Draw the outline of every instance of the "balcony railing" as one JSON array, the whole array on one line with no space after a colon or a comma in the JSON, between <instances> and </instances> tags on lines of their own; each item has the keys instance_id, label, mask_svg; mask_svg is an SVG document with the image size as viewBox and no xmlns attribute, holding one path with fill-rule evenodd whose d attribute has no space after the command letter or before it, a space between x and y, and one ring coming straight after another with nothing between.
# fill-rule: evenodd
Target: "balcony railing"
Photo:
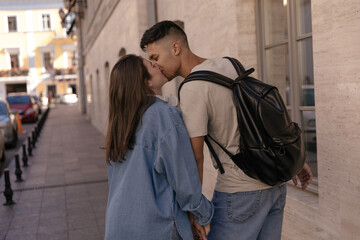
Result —
<instances>
[{"instance_id":1,"label":"balcony railing","mask_svg":"<svg viewBox=\"0 0 360 240\"><path fill-rule=\"evenodd\" d=\"M4 77L21 76L28 76L29 70L30 69L13 69L9 70L0 70L0 77Z\"/></svg>"},{"instance_id":2,"label":"balcony railing","mask_svg":"<svg viewBox=\"0 0 360 240\"><path fill-rule=\"evenodd\" d=\"M68 68L66 69L55 69L56 75L72 75L77 73L76 69L74 68Z\"/></svg>"},{"instance_id":3,"label":"balcony railing","mask_svg":"<svg viewBox=\"0 0 360 240\"><path fill-rule=\"evenodd\" d=\"M0 70L0 77L6 77L23 76L28 76L29 72L29 69L13 69L9 70ZM77 73L77 72L76 68L67 68L65 69L59 69L47 70L48 73L54 71L55 73L55 75L73 75Z\"/></svg>"}]
</instances>

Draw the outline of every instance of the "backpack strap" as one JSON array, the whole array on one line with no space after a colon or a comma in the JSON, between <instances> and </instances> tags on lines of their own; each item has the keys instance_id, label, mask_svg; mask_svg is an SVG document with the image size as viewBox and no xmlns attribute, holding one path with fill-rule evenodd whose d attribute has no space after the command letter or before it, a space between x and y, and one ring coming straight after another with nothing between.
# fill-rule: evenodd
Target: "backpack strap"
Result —
<instances>
[{"instance_id":1,"label":"backpack strap","mask_svg":"<svg viewBox=\"0 0 360 240\"><path fill-rule=\"evenodd\" d=\"M251 69L245 70L245 68L243 66L237 59L229 57L223 57L230 61L234 67L239 77L235 80L235 81L243 79L243 78L248 76L256 70L253 68L249 68Z\"/></svg>"},{"instance_id":2,"label":"backpack strap","mask_svg":"<svg viewBox=\"0 0 360 240\"><path fill-rule=\"evenodd\" d=\"M244 75L242 74L246 72L246 71L242 64L236 59L235 58L227 57L223 57L229 60L232 64L236 70L236 72L237 72L239 76Z\"/></svg>"},{"instance_id":3,"label":"backpack strap","mask_svg":"<svg viewBox=\"0 0 360 240\"><path fill-rule=\"evenodd\" d=\"M255 70L252 68L246 71L242 64L236 59L228 57L223 57L230 61L236 70L239 76L235 81L225 76L215 72L209 71L198 71L190 73L184 80L180 85L178 91L178 98L180 103L180 92L183 85L188 82L193 81L205 81L215 83L230 89L233 89L233 85L238 81L251 74ZM207 145L212 156L213 156L221 174L225 172L223 167L217 155L208 138L208 137L213 141L232 159L234 158L234 155L231 153L213 138L209 134L203 139ZM240 145L244 145L242 141L240 141Z\"/></svg>"},{"instance_id":4,"label":"backpack strap","mask_svg":"<svg viewBox=\"0 0 360 240\"><path fill-rule=\"evenodd\" d=\"M212 139L210 136L210 135L206 135L204 139L206 144L207 144L208 147L211 154L214 158L217 165L221 174L225 173L224 169L221 162L220 161L216 153L208 139L208 136L211 138Z\"/></svg>"},{"instance_id":5,"label":"backpack strap","mask_svg":"<svg viewBox=\"0 0 360 240\"><path fill-rule=\"evenodd\" d=\"M183 86L185 83L197 80L215 83L221 85L230 89L232 89L232 85L234 82L234 80L222 75L215 72L209 71L204 71L206 70L202 71L198 71L190 73L181 83L178 90L178 95L179 101L180 103L180 91Z\"/></svg>"},{"instance_id":6,"label":"backpack strap","mask_svg":"<svg viewBox=\"0 0 360 240\"><path fill-rule=\"evenodd\" d=\"M212 137L209 135L208 135L210 139L216 143L232 160L234 157L235 156L224 147L219 143Z\"/></svg>"}]
</instances>

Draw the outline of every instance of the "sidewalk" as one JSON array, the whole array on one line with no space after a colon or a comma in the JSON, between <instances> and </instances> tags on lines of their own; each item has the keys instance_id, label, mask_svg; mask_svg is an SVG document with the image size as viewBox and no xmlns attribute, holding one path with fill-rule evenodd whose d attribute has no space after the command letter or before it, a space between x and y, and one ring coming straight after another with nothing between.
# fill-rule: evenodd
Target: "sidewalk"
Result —
<instances>
[{"instance_id":1,"label":"sidewalk","mask_svg":"<svg viewBox=\"0 0 360 240\"><path fill-rule=\"evenodd\" d=\"M14 192L13 199L17 204L10 206L2 206L5 201L4 192L4 175L0 180L0 239L12 240L43 239L50 240L64 239L73 240L77 239L82 240L103 239L104 235L105 217L108 190L105 158L105 151L98 148L104 145L104 136L94 128L86 118L78 112L77 107L71 106L60 106L51 109L49 115L33 152L33 156L29 158L29 168L22 167L24 182L19 183L15 182L15 161L13 160L9 166L11 182L11 186ZM22 150L19 154L21 161L22 155Z\"/></svg>"}]
</instances>

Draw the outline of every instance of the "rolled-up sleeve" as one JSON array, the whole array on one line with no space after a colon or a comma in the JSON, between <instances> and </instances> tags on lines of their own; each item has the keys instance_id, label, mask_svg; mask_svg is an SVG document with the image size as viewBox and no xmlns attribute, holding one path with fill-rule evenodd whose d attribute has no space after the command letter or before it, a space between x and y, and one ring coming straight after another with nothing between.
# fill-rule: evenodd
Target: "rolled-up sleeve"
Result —
<instances>
[{"instance_id":1,"label":"rolled-up sleeve","mask_svg":"<svg viewBox=\"0 0 360 240\"><path fill-rule=\"evenodd\" d=\"M158 173L166 175L168 181L175 193L177 203L183 211L190 211L195 216L195 220L201 225L206 225L210 223L214 211L212 203L201 193L201 185L195 160L188 135L184 125L182 124L172 126L159 141L158 154L157 158L154 164L154 168Z\"/></svg>"}]
</instances>

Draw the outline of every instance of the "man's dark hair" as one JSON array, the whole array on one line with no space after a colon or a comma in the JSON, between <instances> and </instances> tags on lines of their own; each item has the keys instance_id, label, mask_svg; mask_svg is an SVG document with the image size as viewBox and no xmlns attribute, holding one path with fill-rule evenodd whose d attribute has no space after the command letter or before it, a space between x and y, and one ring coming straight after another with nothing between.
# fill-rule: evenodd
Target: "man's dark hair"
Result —
<instances>
[{"instance_id":1,"label":"man's dark hair","mask_svg":"<svg viewBox=\"0 0 360 240\"><path fill-rule=\"evenodd\" d=\"M184 31L175 23L171 21L162 21L152 26L152 27L145 31L142 37L140 44L141 49L146 53L146 49L147 45L152 43L168 35L173 32L180 35L184 38L184 39L187 44L187 37Z\"/></svg>"}]
</instances>

